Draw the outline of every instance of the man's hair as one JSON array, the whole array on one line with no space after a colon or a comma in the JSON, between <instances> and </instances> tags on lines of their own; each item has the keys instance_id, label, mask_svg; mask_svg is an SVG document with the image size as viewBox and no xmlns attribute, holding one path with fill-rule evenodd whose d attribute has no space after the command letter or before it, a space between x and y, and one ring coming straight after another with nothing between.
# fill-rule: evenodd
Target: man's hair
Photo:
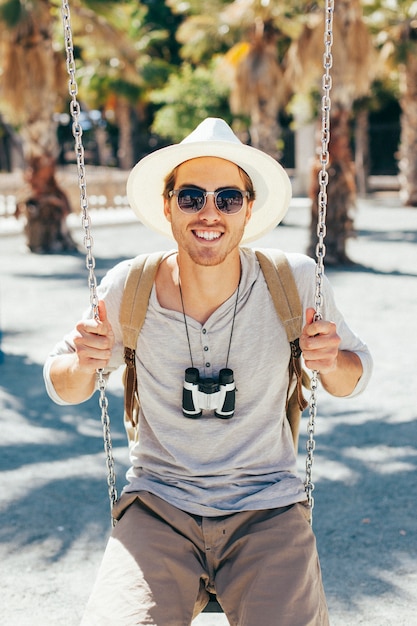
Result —
<instances>
[{"instance_id":1,"label":"man's hair","mask_svg":"<svg viewBox=\"0 0 417 626\"><path fill-rule=\"evenodd\" d=\"M177 166L164 178L164 187L163 196L165 199L169 199L169 192L175 188L175 183L177 174L178 166ZM245 190L249 192L249 200L254 200L256 196L254 187L251 179L249 175L239 166L237 166L244 185Z\"/></svg>"}]
</instances>

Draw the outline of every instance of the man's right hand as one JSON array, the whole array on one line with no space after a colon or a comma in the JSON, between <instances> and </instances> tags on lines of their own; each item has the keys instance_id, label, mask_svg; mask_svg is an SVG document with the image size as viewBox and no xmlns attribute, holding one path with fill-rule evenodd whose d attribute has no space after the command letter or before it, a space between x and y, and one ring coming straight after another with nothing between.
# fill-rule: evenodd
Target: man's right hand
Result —
<instances>
[{"instance_id":1,"label":"man's right hand","mask_svg":"<svg viewBox=\"0 0 417 626\"><path fill-rule=\"evenodd\" d=\"M110 322L108 321L106 309L104 301L99 301L98 308L99 316L99 320L94 319L82 320L76 326L77 335L73 338L78 358L78 368L85 372L95 373L99 369L104 369L109 362L114 344L114 334Z\"/></svg>"},{"instance_id":2,"label":"man's right hand","mask_svg":"<svg viewBox=\"0 0 417 626\"><path fill-rule=\"evenodd\" d=\"M99 320L93 319L79 321L76 327L76 334L74 338L75 352L68 354L62 354L54 357L50 368L50 378L57 394L63 401L74 404L87 400L94 393L97 378L96 371L105 368L109 362L114 344L114 334L110 323L107 318L106 308L104 302L99 301Z\"/></svg>"}]
</instances>

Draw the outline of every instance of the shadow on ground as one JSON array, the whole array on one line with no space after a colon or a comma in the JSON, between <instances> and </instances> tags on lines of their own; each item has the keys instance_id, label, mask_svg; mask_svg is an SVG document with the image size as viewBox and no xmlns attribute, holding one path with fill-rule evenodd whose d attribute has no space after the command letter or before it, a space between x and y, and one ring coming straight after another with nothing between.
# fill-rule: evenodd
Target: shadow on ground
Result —
<instances>
[{"instance_id":1,"label":"shadow on ground","mask_svg":"<svg viewBox=\"0 0 417 626\"><path fill-rule=\"evenodd\" d=\"M374 414L359 412L336 412L326 409L326 402L322 401L320 414L326 432L318 434L313 475L316 475L315 502L313 525L317 539L326 592L347 610L353 610L364 596L380 597L389 592L410 601L406 590L398 589L391 581L391 573L413 571L417 554L415 513L417 456L415 439L417 415L413 421L394 423L392 413L382 414L376 408ZM301 456L305 447L306 438L301 436L300 446Z\"/></svg>"},{"instance_id":2,"label":"shadow on ground","mask_svg":"<svg viewBox=\"0 0 417 626\"><path fill-rule=\"evenodd\" d=\"M81 405L61 407L53 404L47 396L44 388L41 365L29 361L23 356L5 354L0 369L0 399L3 407L0 419L2 435L0 443L0 468L3 484L1 500L2 524L0 530L0 541L12 550L20 550L30 545L53 539L54 549L46 555L46 560L57 561L69 551L80 536L90 532L105 537L110 527L109 501L107 496L106 469L98 395ZM116 460L116 473L121 483L126 467L124 459L127 455L123 423L122 398L109 391L109 412L113 409L112 434L115 458L120 451L121 462Z\"/></svg>"}]
</instances>

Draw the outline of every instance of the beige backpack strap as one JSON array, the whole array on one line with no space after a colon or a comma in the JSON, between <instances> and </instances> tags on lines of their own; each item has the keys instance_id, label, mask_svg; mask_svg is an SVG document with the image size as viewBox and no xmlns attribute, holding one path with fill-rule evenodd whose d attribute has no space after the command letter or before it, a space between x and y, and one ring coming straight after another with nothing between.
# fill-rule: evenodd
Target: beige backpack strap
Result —
<instances>
[{"instance_id":1,"label":"beige backpack strap","mask_svg":"<svg viewBox=\"0 0 417 626\"><path fill-rule=\"evenodd\" d=\"M303 313L297 287L290 267L286 256L281 250L257 250L255 251L271 295L277 313L285 328L288 340L290 343L296 340L301 336Z\"/></svg>"},{"instance_id":2,"label":"beige backpack strap","mask_svg":"<svg viewBox=\"0 0 417 626\"><path fill-rule=\"evenodd\" d=\"M166 253L159 252L146 255L141 255L133 259L125 284L121 305L119 317L123 333L124 355L126 366L124 377L125 395L125 418L126 426L136 426L138 421L139 403L137 388L136 363L135 356L138 337L146 316L150 294L160 262Z\"/></svg>"},{"instance_id":3,"label":"beige backpack strap","mask_svg":"<svg viewBox=\"0 0 417 626\"><path fill-rule=\"evenodd\" d=\"M303 313L298 291L291 268L285 254L279 250L255 250L259 262L274 304L277 314L284 326L291 349L291 357L289 366L290 374L290 383L287 400L287 416L290 423L295 448L298 449L298 437L301 414L308 404L303 395L302 386L309 387L309 376L302 370L300 357L299 338L302 331ZM294 389L293 384L294 375L296 384Z\"/></svg>"}]
</instances>

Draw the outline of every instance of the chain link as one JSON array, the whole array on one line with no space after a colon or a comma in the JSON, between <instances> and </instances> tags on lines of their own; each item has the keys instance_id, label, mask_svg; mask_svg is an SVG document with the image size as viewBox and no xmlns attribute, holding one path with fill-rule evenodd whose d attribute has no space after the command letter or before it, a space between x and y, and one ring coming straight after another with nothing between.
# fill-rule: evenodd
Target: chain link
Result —
<instances>
[{"instance_id":1,"label":"chain link","mask_svg":"<svg viewBox=\"0 0 417 626\"><path fill-rule=\"evenodd\" d=\"M83 130L80 121L80 105L77 99L78 87L75 75L75 65L69 2L66 0L62 0L62 14L67 71L69 76L70 113L72 120L72 132L74 139L74 150L76 156L80 196L81 222L84 234L84 246L86 250L86 267L88 271L88 284L90 296L90 302L95 320L99 318L97 288L97 281L95 273L95 259L93 255L93 238L91 234L91 221L88 209L88 200L84 156L84 149L82 141ZM106 380L101 369L96 372L99 392L99 402L103 432L104 447L108 474L107 481L111 512L117 499L115 466L112 449L112 442L110 428L110 418L108 412L108 400L106 394ZM115 521L112 515L112 523L114 527Z\"/></svg>"},{"instance_id":2,"label":"chain link","mask_svg":"<svg viewBox=\"0 0 417 626\"><path fill-rule=\"evenodd\" d=\"M317 256L316 271L315 300L315 320L322 319L322 305L323 301L322 288L324 273L324 259L326 252L324 241L326 234L327 193L328 177L327 167L329 162L330 120L331 103L330 94L332 83L330 72L333 62L332 52L333 32L334 0L326 0L325 13L324 46L323 64L324 72L322 79L322 94L321 111L322 117L320 162L321 166L318 176L319 185L318 202L318 212L316 258ZM305 488L311 511L311 521L314 504L312 475L313 459L315 447L315 427L317 412L318 371L313 371L311 381L311 391L309 405L309 417L307 429L308 440L306 446L307 453L306 464Z\"/></svg>"}]
</instances>

